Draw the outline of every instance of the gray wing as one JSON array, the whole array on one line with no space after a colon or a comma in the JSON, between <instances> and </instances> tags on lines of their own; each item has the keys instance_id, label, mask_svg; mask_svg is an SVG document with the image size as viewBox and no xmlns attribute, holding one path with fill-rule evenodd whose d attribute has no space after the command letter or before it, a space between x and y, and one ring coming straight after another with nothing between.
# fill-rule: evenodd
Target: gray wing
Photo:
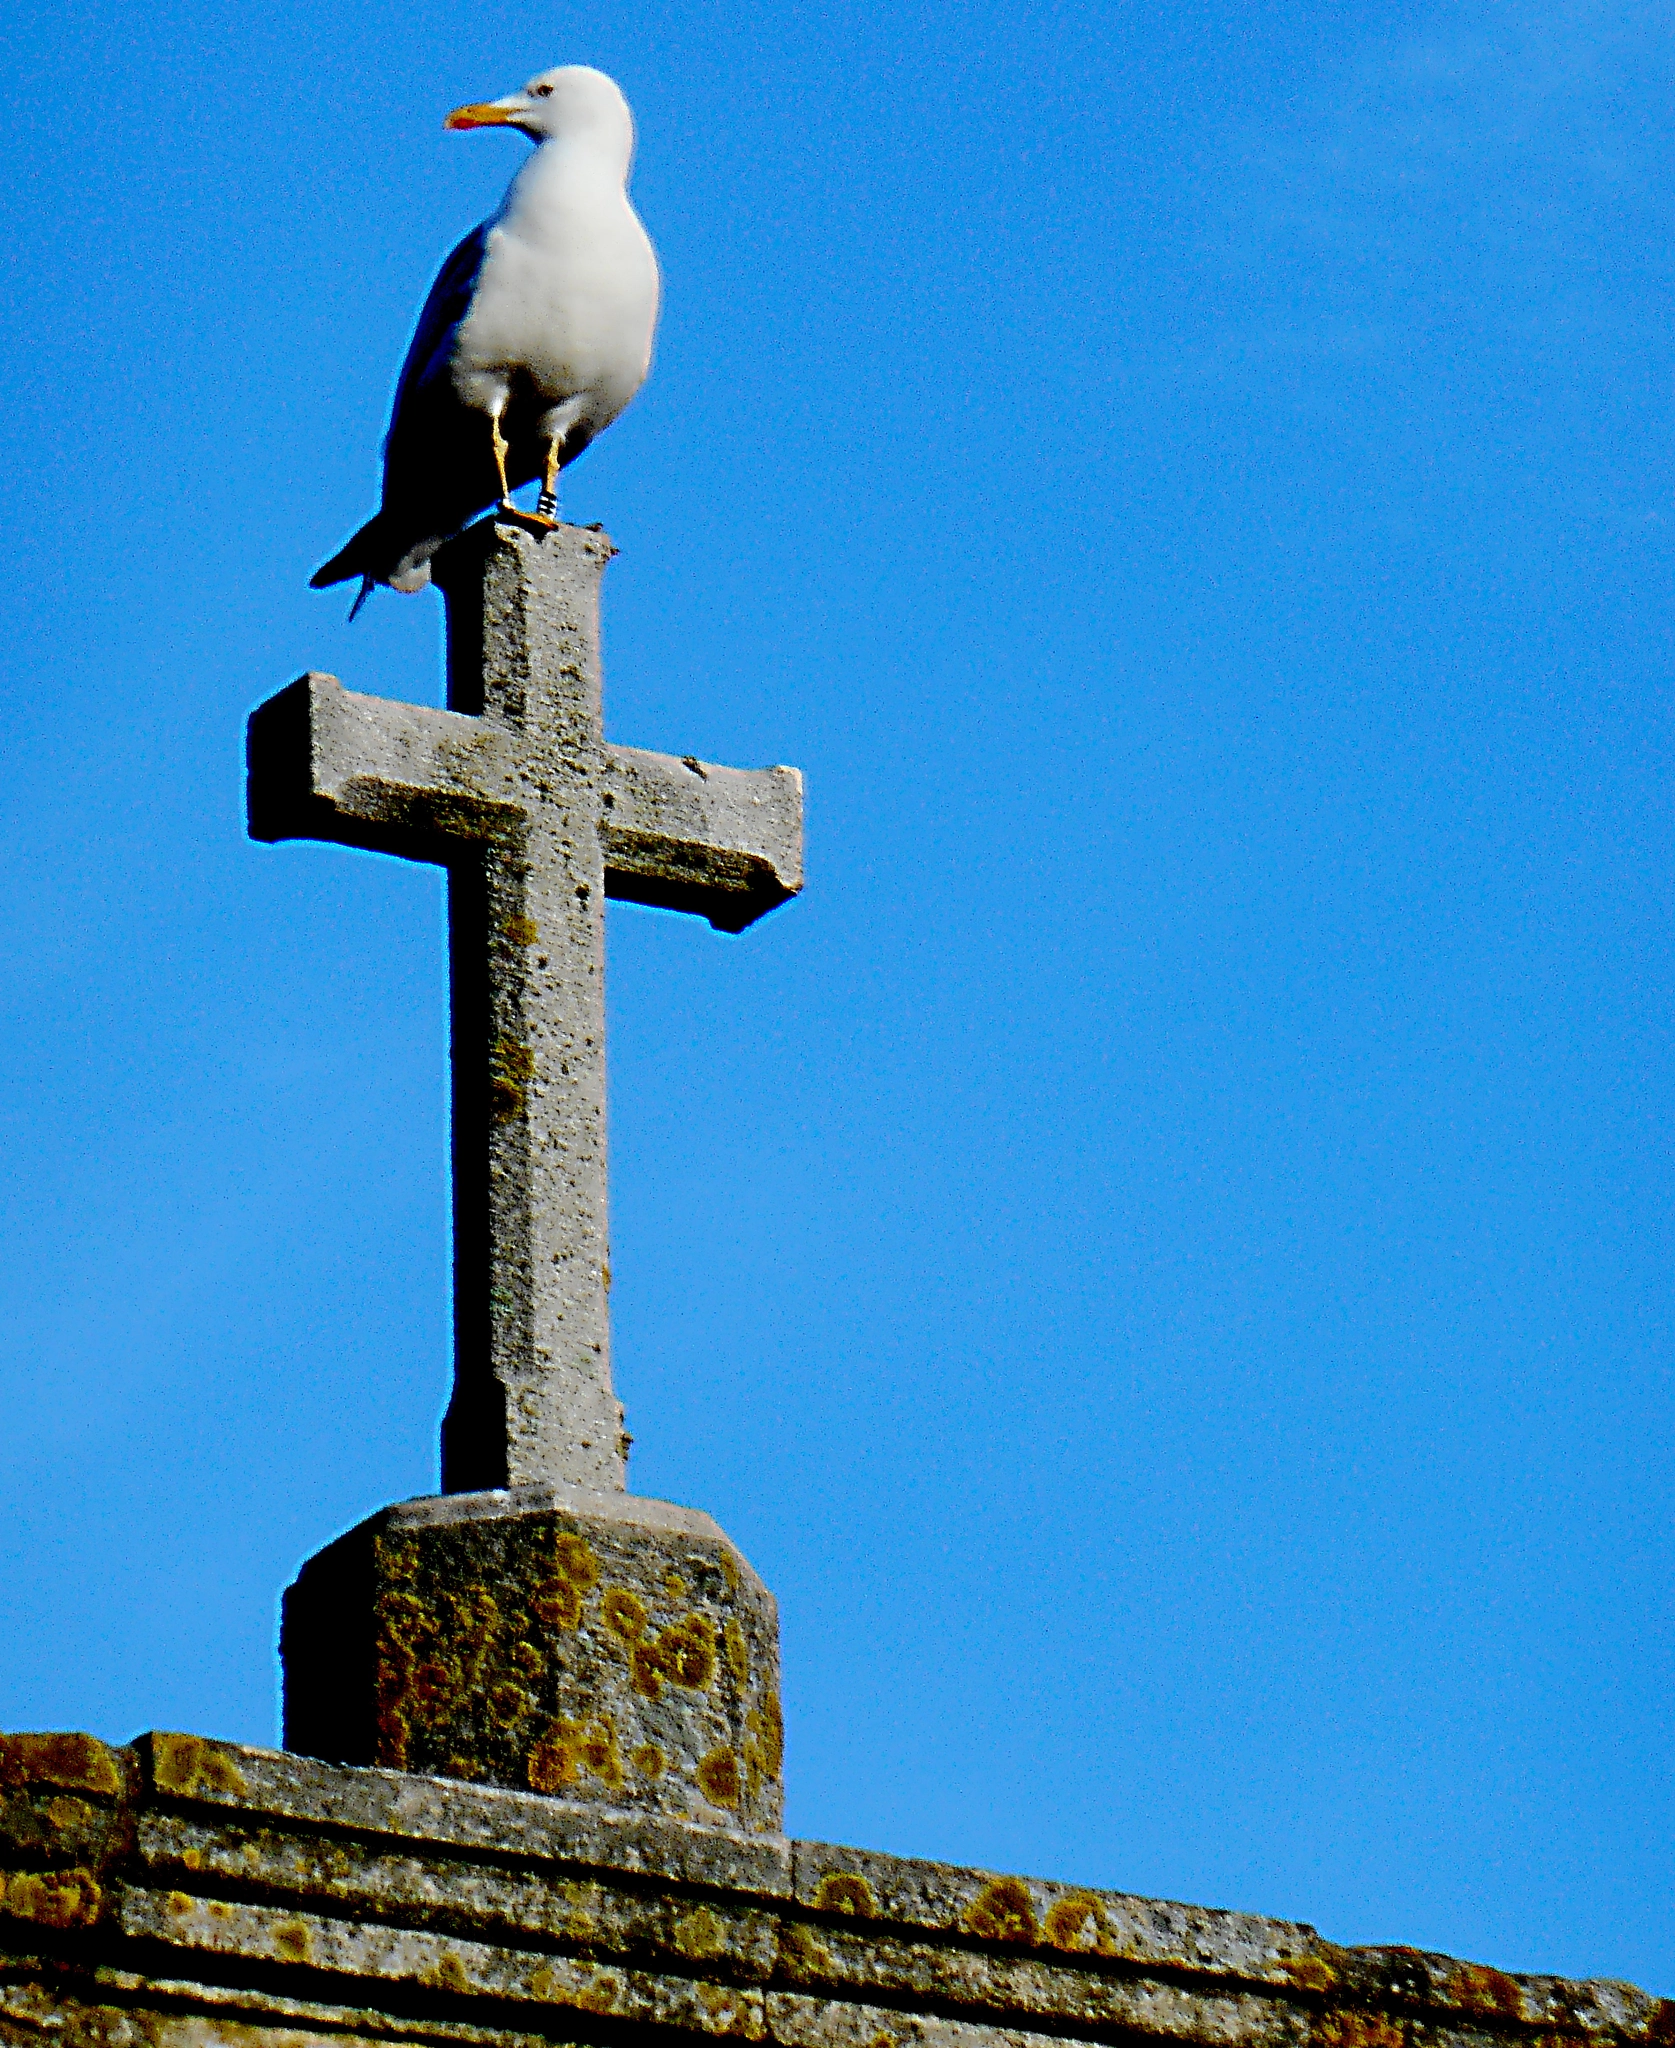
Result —
<instances>
[{"instance_id":1,"label":"gray wing","mask_svg":"<svg viewBox=\"0 0 1675 2048\"><path fill-rule=\"evenodd\" d=\"M391 416L390 435L393 439L405 405L418 389L451 360L454 336L470 311L485 256L490 221L475 227L451 252L434 281L423 308L399 378Z\"/></svg>"},{"instance_id":2,"label":"gray wing","mask_svg":"<svg viewBox=\"0 0 1675 2048\"><path fill-rule=\"evenodd\" d=\"M387 581L417 545L436 544L459 530L477 510L493 502L498 486L485 416L467 407L454 390L450 373L457 332L471 310L492 224L485 221L464 238L446 259L428 294L399 377L384 447L384 486L381 510L311 579L316 588L357 575L375 581Z\"/></svg>"}]
</instances>

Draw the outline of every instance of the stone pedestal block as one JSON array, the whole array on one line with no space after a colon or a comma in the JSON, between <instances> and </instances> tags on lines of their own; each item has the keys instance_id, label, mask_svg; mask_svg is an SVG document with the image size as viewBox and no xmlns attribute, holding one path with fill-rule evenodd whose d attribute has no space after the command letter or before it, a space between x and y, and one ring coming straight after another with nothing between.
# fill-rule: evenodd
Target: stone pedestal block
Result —
<instances>
[{"instance_id":1,"label":"stone pedestal block","mask_svg":"<svg viewBox=\"0 0 1675 2048\"><path fill-rule=\"evenodd\" d=\"M702 1513L631 1496L531 1487L405 1502L368 1519L307 1563L284 1599L285 1747L341 1765L367 1765L547 1793L574 1802L659 1813L748 1833L777 1833L783 1812L777 1611L772 1596L716 1524Z\"/></svg>"}]
</instances>

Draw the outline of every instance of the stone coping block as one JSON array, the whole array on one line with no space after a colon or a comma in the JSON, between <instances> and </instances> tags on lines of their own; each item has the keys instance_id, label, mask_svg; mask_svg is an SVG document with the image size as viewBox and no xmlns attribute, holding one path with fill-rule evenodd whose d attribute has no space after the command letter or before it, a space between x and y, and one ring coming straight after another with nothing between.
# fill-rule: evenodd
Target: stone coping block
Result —
<instances>
[{"instance_id":1,"label":"stone coping block","mask_svg":"<svg viewBox=\"0 0 1675 2048\"><path fill-rule=\"evenodd\" d=\"M928 1862L377 1768L353 1768L181 1734L153 1733L120 1750L75 1733L0 1736L0 2048L326 2048L327 2042L671 2043L733 2038L817 2048L1020 2048L1148 2041L1242 2048L1675 2048L1675 2005L1619 1983L1512 1974L1408 1948L1339 1948L1304 1924Z\"/></svg>"}]
</instances>

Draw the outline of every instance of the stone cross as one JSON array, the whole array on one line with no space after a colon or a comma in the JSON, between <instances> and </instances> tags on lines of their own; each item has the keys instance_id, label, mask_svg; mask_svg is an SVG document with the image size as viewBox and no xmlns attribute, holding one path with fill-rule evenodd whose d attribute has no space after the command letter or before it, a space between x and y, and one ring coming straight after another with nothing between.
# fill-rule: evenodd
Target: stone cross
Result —
<instances>
[{"instance_id":1,"label":"stone cross","mask_svg":"<svg viewBox=\"0 0 1675 2048\"><path fill-rule=\"evenodd\" d=\"M609 896L701 914L721 931L738 932L802 887L802 779L789 767L744 771L605 744L602 726L598 585L614 547L600 530L562 526L541 533L504 516L480 521L434 562L447 605L448 710L349 693L331 676L308 673L254 712L248 729L248 828L256 840L321 839L443 865L448 870L453 1151L455 1386L442 1431L444 1492L555 1485L604 1494L624 1490L626 1441L610 1375L605 1116L604 899Z\"/></svg>"}]
</instances>

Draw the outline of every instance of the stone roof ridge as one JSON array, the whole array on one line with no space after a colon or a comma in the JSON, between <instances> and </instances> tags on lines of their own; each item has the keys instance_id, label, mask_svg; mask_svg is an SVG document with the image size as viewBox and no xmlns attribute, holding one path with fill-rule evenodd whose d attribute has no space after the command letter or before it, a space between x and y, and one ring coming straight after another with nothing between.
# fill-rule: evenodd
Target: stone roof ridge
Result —
<instances>
[{"instance_id":1,"label":"stone roof ridge","mask_svg":"<svg viewBox=\"0 0 1675 2048\"><path fill-rule=\"evenodd\" d=\"M0 1736L0 2048L27 2048L49 2024L64 2048L204 2048L207 2026L222 2048L310 2047L356 2038L514 2048L594 2039L676 2044L727 2035L801 2048L1140 2048L1586 2048L1675 2048L1675 2004L1619 1983L1516 1974L1411 1948L1336 1946L1304 1923L641 1813L158 1731L120 1750L78 1733Z\"/></svg>"}]
</instances>

